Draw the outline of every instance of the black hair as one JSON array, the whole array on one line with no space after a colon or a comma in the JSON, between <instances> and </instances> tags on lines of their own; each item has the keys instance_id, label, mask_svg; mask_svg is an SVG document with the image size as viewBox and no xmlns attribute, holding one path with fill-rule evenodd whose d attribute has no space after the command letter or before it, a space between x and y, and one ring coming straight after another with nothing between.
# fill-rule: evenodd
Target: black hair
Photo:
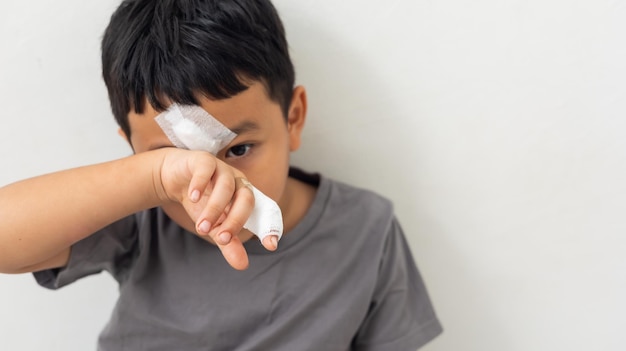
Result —
<instances>
[{"instance_id":1,"label":"black hair","mask_svg":"<svg viewBox=\"0 0 626 351\"><path fill-rule=\"evenodd\" d=\"M229 98L245 90L256 80L263 83L271 100L278 102L285 117L291 100L295 76L293 65L289 56L284 28L276 10L269 0L124 0L113 14L102 41L102 59L103 77L107 87L113 115L126 135L130 136L128 114L133 108L136 113L143 113L145 100L159 112L167 108L167 102L198 105L198 94L214 100Z\"/></svg>"}]
</instances>

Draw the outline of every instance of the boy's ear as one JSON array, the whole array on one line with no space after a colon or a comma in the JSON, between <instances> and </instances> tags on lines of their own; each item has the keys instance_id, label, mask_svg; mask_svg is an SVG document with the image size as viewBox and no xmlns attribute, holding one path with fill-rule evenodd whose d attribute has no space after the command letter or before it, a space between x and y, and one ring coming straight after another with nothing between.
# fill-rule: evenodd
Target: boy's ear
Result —
<instances>
[{"instance_id":1,"label":"boy's ear","mask_svg":"<svg viewBox=\"0 0 626 351\"><path fill-rule=\"evenodd\" d=\"M287 118L287 125L289 136L289 141L290 151L295 151L300 147L301 141L301 133L305 123L306 118L307 106L306 89L302 86L296 86L293 91L292 98Z\"/></svg>"}]
</instances>

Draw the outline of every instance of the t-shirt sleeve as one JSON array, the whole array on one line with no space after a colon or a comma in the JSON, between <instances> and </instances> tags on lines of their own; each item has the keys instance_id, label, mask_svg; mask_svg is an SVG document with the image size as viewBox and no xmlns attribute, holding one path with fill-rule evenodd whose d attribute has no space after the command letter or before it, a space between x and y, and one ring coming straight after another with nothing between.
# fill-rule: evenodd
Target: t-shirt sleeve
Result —
<instances>
[{"instance_id":1,"label":"t-shirt sleeve","mask_svg":"<svg viewBox=\"0 0 626 351\"><path fill-rule=\"evenodd\" d=\"M442 332L442 328L436 316L425 286L420 274L417 268L401 228L397 220L393 219L386 240L377 284L368 314L354 341L354 350L363 351L369 350L384 351L415 351L433 339Z\"/></svg>"},{"instance_id":2,"label":"t-shirt sleeve","mask_svg":"<svg viewBox=\"0 0 626 351\"><path fill-rule=\"evenodd\" d=\"M118 282L124 279L129 270L137 250L137 222L134 214L111 224L95 233L78 242L72 246L69 260L66 267L50 269L32 273L39 285L50 289L57 289L70 284L81 278L102 272L104 270L109 272Z\"/></svg>"}]
</instances>

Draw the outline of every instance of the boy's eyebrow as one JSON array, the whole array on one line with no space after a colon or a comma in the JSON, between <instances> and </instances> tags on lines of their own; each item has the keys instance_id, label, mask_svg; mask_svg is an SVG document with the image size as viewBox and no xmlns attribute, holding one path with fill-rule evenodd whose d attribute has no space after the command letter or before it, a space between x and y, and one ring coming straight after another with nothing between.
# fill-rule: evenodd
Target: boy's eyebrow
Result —
<instances>
[{"instance_id":1,"label":"boy's eyebrow","mask_svg":"<svg viewBox=\"0 0 626 351\"><path fill-rule=\"evenodd\" d=\"M259 125L256 123L252 121L245 121L229 129L232 131L232 132L239 135L240 134L260 129Z\"/></svg>"}]
</instances>

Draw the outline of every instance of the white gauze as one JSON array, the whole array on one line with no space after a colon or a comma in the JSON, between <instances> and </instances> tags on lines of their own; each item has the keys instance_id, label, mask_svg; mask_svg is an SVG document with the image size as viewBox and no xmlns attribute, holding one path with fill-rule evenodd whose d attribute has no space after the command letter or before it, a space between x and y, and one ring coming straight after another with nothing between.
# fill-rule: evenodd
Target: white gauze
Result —
<instances>
[{"instance_id":1,"label":"white gauze","mask_svg":"<svg viewBox=\"0 0 626 351\"><path fill-rule=\"evenodd\" d=\"M158 115L155 119L170 140L176 147L190 150L200 150L207 151L215 155L223 148L229 144L237 135L220 123L220 122L199 106L172 104L166 111Z\"/></svg>"},{"instance_id":2,"label":"white gauze","mask_svg":"<svg viewBox=\"0 0 626 351\"><path fill-rule=\"evenodd\" d=\"M155 120L172 143L178 148L207 151L214 155L229 144L237 135L222 124L201 107L193 105L186 105L172 104L167 110L157 116ZM255 199L255 206L244 227L256 235L262 241L267 235L276 235L280 240L283 230L282 214L278 205L270 198L257 189L253 185L249 184Z\"/></svg>"}]
</instances>

